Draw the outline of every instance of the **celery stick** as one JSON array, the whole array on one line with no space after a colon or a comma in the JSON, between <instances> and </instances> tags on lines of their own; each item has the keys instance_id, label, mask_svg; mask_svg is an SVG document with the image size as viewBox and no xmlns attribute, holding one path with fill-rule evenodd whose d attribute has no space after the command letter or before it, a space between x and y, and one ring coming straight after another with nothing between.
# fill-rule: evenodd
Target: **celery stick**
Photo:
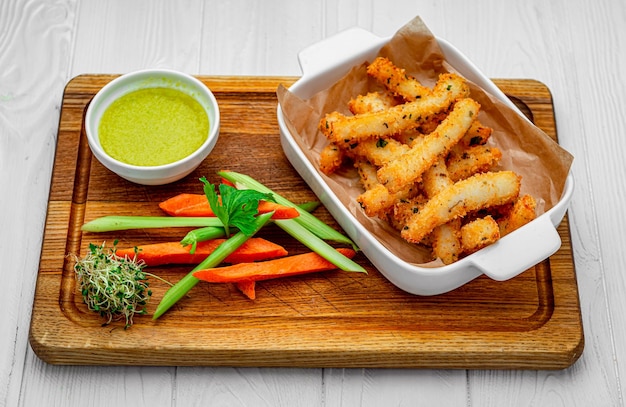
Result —
<instances>
[{"instance_id":1,"label":"celery stick","mask_svg":"<svg viewBox=\"0 0 626 407\"><path fill-rule=\"evenodd\" d=\"M197 243L213 239L224 237L226 233L224 227L212 227L207 227L196 229L189 231L185 237L180 242L182 246L192 245L190 250L190 254L194 254L197 246Z\"/></svg>"},{"instance_id":2,"label":"celery stick","mask_svg":"<svg viewBox=\"0 0 626 407\"><path fill-rule=\"evenodd\" d=\"M348 244L352 246L354 250L359 250L355 243L346 236L337 231L313 215L302 209L298 206L265 186L251 177L247 175L231 171L219 171L218 174L236 185L249 189L253 189L263 193L272 193L276 202L282 205L296 207L301 215L293 220L304 226L320 238L333 241L339 243Z\"/></svg>"},{"instance_id":3,"label":"celery stick","mask_svg":"<svg viewBox=\"0 0 626 407\"><path fill-rule=\"evenodd\" d=\"M164 313L197 284L199 280L193 276L194 272L200 270L218 266L223 260L263 227L270 219L274 212L270 212L256 217L254 222L255 228L254 232L249 236L242 232L238 232L216 248L208 257L167 291L157 307L153 315L153 319L157 319Z\"/></svg>"},{"instance_id":4,"label":"celery stick","mask_svg":"<svg viewBox=\"0 0 626 407\"><path fill-rule=\"evenodd\" d=\"M221 227L212 227L207 227L191 230L187 234L181 241L182 246L192 245L190 252L191 254L195 253L197 243L225 236L225 230ZM300 208L307 211L311 211L317 208L321 204L317 201L311 201L299 205Z\"/></svg>"},{"instance_id":5,"label":"celery stick","mask_svg":"<svg viewBox=\"0 0 626 407\"><path fill-rule=\"evenodd\" d=\"M302 203L297 205L299 208L305 211L310 212L314 211L321 203L318 201L307 201L309 202Z\"/></svg>"},{"instance_id":6,"label":"celery stick","mask_svg":"<svg viewBox=\"0 0 626 407\"><path fill-rule=\"evenodd\" d=\"M283 220L275 220L274 223L297 240L321 256L335 265L340 269L346 271L360 272L367 273L364 268L352 260L340 253L305 227L295 221L298 218Z\"/></svg>"},{"instance_id":7,"label":"celery stick","mask_svg":"<svg viewBox=\"0 0 626 407\"><path fill-rule=\"evenodd\" d=\"M82 231L95 232L103 232L134 229L155 228L178 227L205 227L209 226L218 227L224 227L220 220L214 217L177 217L155 216L104 216L85 223L82 227Z\"/></svg>"}]
</instances>

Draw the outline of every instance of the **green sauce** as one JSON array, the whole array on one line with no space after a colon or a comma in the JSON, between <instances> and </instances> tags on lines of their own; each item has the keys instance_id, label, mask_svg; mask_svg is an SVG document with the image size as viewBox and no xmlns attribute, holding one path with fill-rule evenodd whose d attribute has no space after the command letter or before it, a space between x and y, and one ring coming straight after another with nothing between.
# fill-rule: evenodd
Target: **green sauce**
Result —
<instances>
[{"instance_id":1,"label":"green sauce","mask_svg":"<svg viewBox=\"0 0 626 407\"><path fill-rule=\"evenodd\" d=\"M206 112L200 104L190 96L178 90L166 88L150 88L135 91L123 96L111 104L103 114L98 130L100 143L105 152L119 161L138 166L154 166L172 163L189 155L199 148L208 138L209 122Z\"/></svg>"}]
</instances>

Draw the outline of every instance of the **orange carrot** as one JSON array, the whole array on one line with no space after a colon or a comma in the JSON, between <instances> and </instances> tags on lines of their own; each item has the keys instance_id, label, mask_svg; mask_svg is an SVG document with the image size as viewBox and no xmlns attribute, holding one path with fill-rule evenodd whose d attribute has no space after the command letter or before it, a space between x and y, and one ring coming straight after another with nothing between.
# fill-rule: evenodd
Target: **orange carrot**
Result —
<instances>
[{"instance_id":1,"label":"orange carrot","mask_svg":"<svg viewBox=\"0 0 626 407\"><path fill-rule=\"evenodd\" d=\"M173 216L177 216L177 213L184 210L188 208L192 208L198 206L208 205L208 201L205 195L195 194L182 193L159 203L159 207L167 214ZM210 215L214 217L214 214Z\"/></svg>"},{"instance_id":2,"label":"orange carrot","mask_svg":"<svg viewBox=\"0 0 626 407\"><path fill-rule=\"evenodd\" d=\"M189 217L213 217L215 215L211 208L205 195L182 193L159 203L159 207L166 213L172 216ZM259 201L258 214L274 211L273 219L291 219L300 216L296 208L282 205L273 202L265 201Z\"/></svg>"},{"instance_id":3,"label":"orange carrot","mask_svg":"<svg viewBox=\"0 0 626 407\"><path fill-rule=\"evenodd\" d=\"M196 278L209 282L218 283L222 283L250 281L257 281L304 274L321 271L338 269L337 267L313 251L305 254L296 255L283 258L252 263L243 263L227 266L200 270L193 273ZM356 253L353 249L341 248L336 250L351 259Z\"/></svg>"},{"instance_id":4,"label":"orange carrot","mask_svg":"<svg viewBox=\"0 0 626 407\"><path fill-rule=\"evenodd\" d=\"M138 246L137 258L144 261L147 266L154 266L168 264L199 264L219 246L219 245L227 239L213 239L197 243L195 254L190 254L191 245L183 246L178 241L150 244ZM272 259L279 257L286 256L288 253L285 248L279 245L262 238L255 237L249 239L223 261L227 263L244 263ZM117 249L116 254L122 257L133 257L135 254L135 248L128 248L126 249Z\"/></svg>"},{"instance_id":5,"label":"orange carrot","mask_svg":"<svg viewBox=\"0 0 626 407\"><path fill-rule=\"evenodd\" d=\"M252 280L243 280L236 283L236 287L248 298L252 300L256 299L256 294L255 290L256 282Z\"/></svg>"}]
</instances>

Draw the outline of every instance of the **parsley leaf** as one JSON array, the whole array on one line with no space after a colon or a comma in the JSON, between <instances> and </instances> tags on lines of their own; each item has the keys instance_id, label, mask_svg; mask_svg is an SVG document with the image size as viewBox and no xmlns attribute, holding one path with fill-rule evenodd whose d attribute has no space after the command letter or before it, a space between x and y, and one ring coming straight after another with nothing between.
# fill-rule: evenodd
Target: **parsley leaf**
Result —
<instances>
[{"instance_id":1,"label":"parsley leaf","mask_svg":"<svg viewBox=\"0 0 626 407\"><path fill-rule=\"evenodd\" d=\"M199 178L204 184L204 191L212 210L224 225L226 236L230 236L229 229L231 226L237 228L247 236L251 236L256 231L255 226L255 217L258 213L258 206L260 200L270 201L275 202L272 193L263 193L253 190L240 190L225 184L219 184L219 196L214 187L205 177Z\"/></svg>"}]
</instances>

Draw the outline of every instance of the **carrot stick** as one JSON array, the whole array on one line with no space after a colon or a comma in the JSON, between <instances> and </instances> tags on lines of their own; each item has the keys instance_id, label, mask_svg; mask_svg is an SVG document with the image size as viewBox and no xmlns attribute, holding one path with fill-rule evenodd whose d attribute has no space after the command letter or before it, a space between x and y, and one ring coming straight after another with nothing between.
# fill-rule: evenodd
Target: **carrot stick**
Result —
<instances>
[{"instance_id":1,"label":"carrot stick","mask_svg":"<svg viewBox=\"0 0 626 407\"><path fill-rule=\"evenodd\" d=\"M199 264L216 249L222 243L227 239L213 239L197 243L195 254L190 253L191 245L185 246L181 245L180 242L169 242L150 244L137 247L137 259L145 262L147 266L155 266L167 264ZM281 246L262 238L251 238L225 258L224 262L229 263L244 263L272 259L279 257L285 256L289 253ZM117 249L116 252L117 256L131 258L135 256L135 248Z\"/></svg>"},{"instance_id":2,"label":"carrot stick","mask_svg":"<svg viewBox=\"0 0 626 407\"><path fill-rule=\"evenodd\" d=\"M228 185L232 187L236 187L234 183L227 179L222 177L221 179L221 183Z\"/></svg>"},{"instance_id":3,"label":"carrot stick","mask_svg":"<svg viewBox=\"0 0 626 407\"><path fill-rule=\"evenodd\" d=\"M226 283L246 281L257 281L316 272L321 271L338 269L335 265L314 252L308 253L254 263L242 263L229 266L205 269L196 271L192 274L200 280L215 283ZM357 253L354 250L345 248L335 249L345 256L351 258Z\"/></svg>"},{"instance_id":4,"label":"carrot stick","mask_svg":"<svg viewBox=\"0 0 626 407\"><path fill-rule=\"evenodd\" d=\"M155 320L159 318L193 288L200 281L192 275L195 271L214 267L221 263L226 257L234 252L239 247L265 226L270 219L272 214L262 214L255 218L254 223L254 229L248 235L240 231L238 232L216 248L211 254L170 288L168 290L162 298L153 314L152 320Z\"/></svg>"},{"instance_id":5,"label":"carrot stick","mask_svg":"<svg viewBox=\"0 0 626 407\"><path fill-rule=\"evenodd\" d=\"M247 297L252 300L256 299L256 294L255 290L256 282L253 280L244 280L236 282L236 287Z\"/></svg>"},{"instance_id":6,"label":"carrot stick","mask_svg":"<svg viewBox=\"0 0 626 407\"><path fill-rule=\"evenodd\" d=\"M160 203L159 206L164 212L172 216L187 217L214 217L215 215L211 208L205 195L199 194L194 194L182 193L166 200ZM300 215L296 208L290 207L267 201L259 201L258 214L275 211L271 219L291 219Z\"/></svg>"}]
</instances>

